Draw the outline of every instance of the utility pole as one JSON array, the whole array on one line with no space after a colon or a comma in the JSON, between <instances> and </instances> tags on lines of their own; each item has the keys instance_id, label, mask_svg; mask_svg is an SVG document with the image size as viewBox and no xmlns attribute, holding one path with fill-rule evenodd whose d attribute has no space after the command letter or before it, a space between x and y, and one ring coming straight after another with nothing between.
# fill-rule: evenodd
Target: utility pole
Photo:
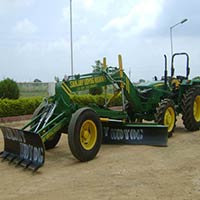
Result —
<instances>
[{"instance_id":1,"label":"utility pole","mask_svg":"<svg viewBox=\"0 0 200 200\"><path fill-rule=\"evenodd\" d=\"M70 0L70 42L71 56L71 74L73 77L73 41L72 26L72 0Z\"/></svg>"}]
</instances>

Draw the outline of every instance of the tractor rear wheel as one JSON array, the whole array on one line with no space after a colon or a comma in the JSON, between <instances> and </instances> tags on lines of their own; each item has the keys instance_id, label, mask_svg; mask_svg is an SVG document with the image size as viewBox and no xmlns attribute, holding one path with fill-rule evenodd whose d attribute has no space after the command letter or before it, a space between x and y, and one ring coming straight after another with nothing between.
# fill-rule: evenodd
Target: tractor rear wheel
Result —
<instances>
[{"instance_id":1,"label":"tractor rear wheel","mask_svg":"<svg viewBox=\"0 0 200 200\"><path fill-rule=\"evenodd\" d=\"M176 122L176 116L175 107L173 101L169 99L165 99L160 102L158 107L156 108L155 121L159 124L164 125L168 127L168 137L171 137L173 134Z\"/></svg>"},{"instance_id":2,"label":"tractor rear wheel","mask_svg":"<svg viewBox=\"0 0 200 200\"><path fill-rule=\"evenodd\" d=\"M83 162L91 160L95 157L99 150L102 142L102 126L98 116L97 115L95 111L88 107L86 107L78 110L73 114L69 124L68 131L68 141L70 149L73 155L79 160Z\"/></svg>"},{"instance_id":3,"label":"tractor rear wheel","mask_svg":"<svg viewBox=\"0 0 200 200\"><path fill-rule=\"evenodd\" d=\"M190 89L183 95L182 106L182 117L183 123L186 129L190 131L194 131L199 130L200 126L200 88L195 87Z\"/></svg>"},{"instance_id":4,"label":"tractor rear wheel","mask_svg":"<svg viewBox=\"0 0 200 200\"><path fill-rule=\"evenodd\" d=\"M44 142L44 145L46 150L51 149L55 147L59 141L61 136L61 133L59 132L57 133L53 136L48 139L48 140Z\"/></svg>"}]
</instances>

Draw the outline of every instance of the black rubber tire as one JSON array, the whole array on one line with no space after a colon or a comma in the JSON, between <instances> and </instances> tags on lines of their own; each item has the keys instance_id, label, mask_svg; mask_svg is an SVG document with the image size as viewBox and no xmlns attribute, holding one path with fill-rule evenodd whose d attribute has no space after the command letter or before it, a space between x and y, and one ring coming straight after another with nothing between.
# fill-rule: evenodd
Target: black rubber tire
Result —
<instances>
[{"instance_id":1,"label":"black rubber tire","mask_svg":"<svg viewBox=\"0 0 200 200\"><path fill-rule=\"evenodd\" d=\"M45 149L48 150L54 148L58 143L60 139L61 135L61 133L59 132L57 133L52 137L48 140L44 142Z\"/></svg>"},{"instance_id":2,"label":"black rubber tire","mask_svg":"<svg viewBox=\"0 0 200 200\"><path fill-rule=\"evenodd\" d=\"M172 116L172 124L170 130L168 130L168 137L172 137L176 124L176 117L175 106L172 100L168 99L165 99L161 101L156 109L155 119L155 123L156 121L157 123L162 125L166 125L165 122L165 118L164 120L166 113L166 112L169 108L170 109L170 113L171 111L174 116L173 118Z\"/></svg>"},{"instance_id":3,"label":"black rubber tire","mask_svg":"<svg viewBox=\"0 0 200 200\"><path fill-rule=\"evenodd\" d=\"M196 87L194 87L190 89L186 91L187 92L183 95L182 104L182 117L183 123L186 129L190 131L194 131L199 130L200 126L200 120L198 121L195 119L194 114L193 108L194 106L195 98L198 96L200 96L200 88Z\"/></svg>"},{"instance_id":4,"label":"black rubber tire","mask_svg":"<svg viewBox=\"0 0 200 200\"><path fill-rule=\"evenodd\" d=\"M69 124L68 131L68 143L71 151L75 158L76 158L80 161L83 162L91 160L96 156L99 151L102 141L102 125L95 111L88 107L85 107L78 110L73 114ZM81 143L81 130L83 124L87 121L88 121L92 123L96 128L96 138L91 148L87 149Z\"/></svg>"}]
</instances>

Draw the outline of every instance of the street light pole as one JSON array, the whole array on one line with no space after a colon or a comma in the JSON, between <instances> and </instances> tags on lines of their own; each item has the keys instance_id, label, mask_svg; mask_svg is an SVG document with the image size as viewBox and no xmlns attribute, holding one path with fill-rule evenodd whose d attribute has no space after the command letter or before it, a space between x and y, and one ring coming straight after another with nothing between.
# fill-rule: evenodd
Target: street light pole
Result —
<instances>
[{"instance_id":1,"label":"street light pole","mask_svg":"<svg viewBox=\"0 0 200 200\"><path fill-rule=\"evenodd\" d=\"M170 35L171 49L171 57L173 54L173 46L172 33L172 29L178 25L185 23L185 22L189 20L187 19L183 19L183 20L174 25L170 27Z\"/></svg>"},{"instance_id":2,"label":"street light pole","mask_svg":"<svg viewBox=\"0 0 200 200\"><path fill-rule=\"evenodd\" d=\"M73 42L72 27L72 0L70 0L70 42L71 56L71 74L73 77Z\"/></svg>"}]
</instances>

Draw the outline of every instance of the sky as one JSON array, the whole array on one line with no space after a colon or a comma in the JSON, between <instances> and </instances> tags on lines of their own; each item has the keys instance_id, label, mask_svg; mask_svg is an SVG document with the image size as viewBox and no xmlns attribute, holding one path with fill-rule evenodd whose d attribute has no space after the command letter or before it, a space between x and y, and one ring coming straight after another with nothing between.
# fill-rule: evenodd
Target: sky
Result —
<instances>
[{"instance_id":1,"label":"sky","mask_svg":"<svg viewBox=\"0 0 200 200\"><path fill-rule=\"evenodd\" d=\"M74 63L73 70L74 74L82 74L92 72L92 65L94 65L96 60L101 60L106 57L108 66L118 66L117 59L118 54L122 54L124 70L135 83L140 79L151 80L155 75L160 78L164 73L164 54L168 55L168 69L170 69L171 46L170 43L170 27L178 23L184 19L189 19L184 24L180 24L172 29L173 37L173 52L187 52L190 57L191 78L200 75L200 14L199 9L200 5L200 1L194 0L89 0L72 0L73 24L73 59ZM13 79L18 82L30 82L37 78L44 82L50 82L54 81L55 76L61 79L66 75L71 75L70 32L70 0L61 0L57 1L49 0L0 0L0 80L8 77ZM185 75L185 57L182 56L175 59L176 75Z\"/></svg>"}]
</instances>

